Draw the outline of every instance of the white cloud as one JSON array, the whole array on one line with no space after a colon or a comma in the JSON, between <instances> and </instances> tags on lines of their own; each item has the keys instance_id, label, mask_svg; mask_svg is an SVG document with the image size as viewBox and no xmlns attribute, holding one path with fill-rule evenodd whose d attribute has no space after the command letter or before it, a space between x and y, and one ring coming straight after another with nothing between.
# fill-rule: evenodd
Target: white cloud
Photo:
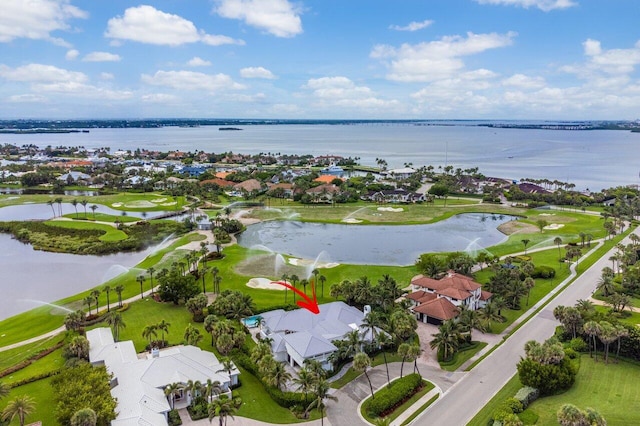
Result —
<instances>
[{"instance_id":1,"label":"white cloud","mask_svg":"<svg viewBox=\"0 0 640 426\"><path fill-rule=\"evenodd\" d=\"M546 12L557 9L566 9L577 5L576 1L570 0L474 0L480 4L500 5L515 6L523 7L527 9L531 7L534 7Z\"/></svg>"},{"instance_id":2,"label":"white cloud","mask_svg":"<svg viewBox=\"0 0 640 426\"><path fill-rule=\"evenodd\" d=\"M30 94L24 94L20 95L14 95L9 97L9 102L16 103L43 103L48 101L47 98L40 95Z\"/></svg>"},{"instance_id":3,"label":"white cloud","mask_svg":"<svg viewBox=\"0 0 640 426\"><path fill-rule=\"evenodd\" d=\"M174 102L179 99L175 95L160 93L151 94L145 95L141 97L142 102L149 103L161 103Z\"/></svg>"},{"instance_id":4,"label":"white cloud","mask_svg":"<svg viewBox=\"0 0 640 426\"><path fill-rule=\"evenodd\" d=\"M216 13L225 18L243 20L246 24L266 31L269 33L278 37L293 37L303 32L299 9L286 0L216 0L217 6L214 10Z\"/></svg>"},{"instance_id":5,"label":"white cloud","mask_svg":"<svg viewBox=\"0 0 640 426\"><path fill-rule=\"evenodd\" d=\"M2 13L0 13L0 42L9 42L18 38L25 38L37 40L46 40L59 45L68 45L64 40L51 36L51 32L69 29L68 21L75 19L83 19L89 17L86 12L70 4L70 0L2 0Z\"/></svg>"},{"instance_id":6,"label":"white cloud","mask_svg":"<svg viewBox=\"0 0 640 426\"><path fill-rule=\"evenodd\" d=\"M119 55L106 52L92 52L84 56L82 60L84 62L118 62L122 59Z\"/></svg>"},{"instance_id":7,"label":"white cloud","mask_svg":"<svg viewBox=\"0 0 640 426\"><path fill-rule=\"evenodd\" d=\"M378 98L372 90L365 86L357 86L353 81L346 77L342 76L325 77L314 79L310 79L303 88L310 89L314 97L319 101L319 105L323 107L328 107L335 106L353 108L373 108L388 107L399 103L395 100L388 101Z\"/></svg>"},{"instance_id":8,"label":"white cloud","mask_svg":"<svg viewBox=\"0 0 640 426\"><path fill-rule=\"evenodd\" d=\"M389 26L389 29L400 31L409 31L411 32L420 30L428 27L433 24L434 21L430 20L423 20L425 21L418 22L414 21L405 26L393 25Z\"/></svg>"},{"instance_id":9,"label":"white cloud","mask_svg":"<svg viewBox=\"0 0 640 426\"><path fill-rule=\"evenodd\" d=\"M599 41L588 39L583 44L585 55L589 57L589 61L588 66L593 69L597 69L610 74L625 74L633 72L636 65L640 64L640 41L637 42L633 48L627 49L617 49L603 50Z\"/></svg>"},{"instance_id":10,"label":"white cloud","mask_svg":"<svg viewBox=\"0 0 640 426\"><path fill-rule=\"evenodd\" d=\"M79 51L74 49L73 49L66 51L65 58L67 60L76 60L79 55Z\"/></svg>"},{"instance_id":11,"label":"white cloud","mask_svg":"<svg viewBox=\"0 0 640 426\"><path fill-rule=\"evenodd\" d=\"M100 100L123 100L132 98L133 93L129 91L120 91L81 83L72 81L67 82L37 83L32 85L32 90L35 92L41 92L59 94L63 94L67 96Z\"/></svg>"},{"instance_id":12,"label":"white cloud","mask_svg":"<svg viewBox=\"0 0 640 426\"><path fill-rule=\"evenodd\" d=\"M276 77L272 72L268 70L263 67L248 67L240 70L240 74L242 78L249 79L257 78L264 79L275 79Z\"/></svg>"},{"instance_id":13,"label":"white cloud","mask_svg":"<svg viewBox=\"0 0 640 426\"><path fill-rule=\"evenodd\" d=\"M187 62L187 65L193 67L202 67L211 66L212 64L211 62L203 59L199 57L194 57Z\"/></svg>"},{"instance_id":14,"label":"white cloud","mask_svg":"<svg viewBox=\"0 0 640 426\"><path fill-rule=\"evenodd\" d=\"M107 81L112 80L116 77L111 73L105 72L101 72L103 73L100 73L100 79Z\"/></svg>"},{"instance_id":15,"label":"white cloud","mask_svg":"<svg viewBox=\"0 0 640 426\"><path fill-rule=\"evenodd\" d=\"M10 81L23 82L39 82L43 83L60 82L72 82L83 83L89 80L84 73L65 70L51 65L35 64L29 64L24 66L18 67L13 69L4 65L0 65L0 77Z\"/></svg>"},{"instance_id":16,"label":"white cloud","mask_svg":"<svg viewBox=\"0 0 640 426\"><path fill-rule=\"evenodd\" d=\"M517 34L513 32L502 34L491 33L487 34L476 34L468 32L466 37L457 35L444 37L437 41L426 42L414 45L404 44L397 48L387 45L377 45L371 50L370 57L384 61L391 60L386 64L390 70L387 78L394 81L413 82L425 82L448 78L464 69L464 63L461 57L480 53L486 50L508 46L512 44L512 40Z\"/></svg>"},{"instance_id":17,"label":"white cloud","mask_svg":"<svg viewBox=\"0 0 640 426\"><path fill-rule=\"evenodd\" d=\"M116 41L127 40L150 44L159 45L177 46L188 43L202 42L211 45L234 44L244 44L243 40L236 40L229 37L217 35L210 35L198 30L192 22L177 15L163 12L149 5L142 5L137 7L132 7L125 10L124 15L112 18L108 22L105 36Z\"/></svg>"},{"instance_id":18,"label":"white cloud","mask_svg":"<svg viewBox=\"0 0 640 426\"><path fill-rule=\"evenodd\" d=\"M164 86L180 90L194 90L212 92L217 92L231 90L240 90L246 87L233 81L230 76L223 74L207 74L189 71L158 71L153 75L143 74L141 78L144 83L152 85Z\"/></svg>"},{"instance_id":19,"label":"white cloud","mask_svg":"<svg viewBox=\"0 0 640 426\"><path fill-rule=\"evenodd\" d=\"M502 85L507 86L525 89L539 89L545 86L545 80L540 77L533 77L527 76L523 74L515 74L510 77L503 80Z\"/></svg>"}]
</instances>

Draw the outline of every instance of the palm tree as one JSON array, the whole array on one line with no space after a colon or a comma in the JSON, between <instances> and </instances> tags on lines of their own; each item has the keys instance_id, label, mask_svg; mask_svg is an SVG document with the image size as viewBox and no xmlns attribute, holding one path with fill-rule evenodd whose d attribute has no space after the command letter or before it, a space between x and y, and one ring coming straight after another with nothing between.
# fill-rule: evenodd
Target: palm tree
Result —
<instances>
[{"instance_id":1,"label":"palm tree","mask_svg":"<svg viewBox=\"0 0 640 426\"><path fill-rule=\"evenodd\" d=\"M587 321L583 326L583 331L588 335L590 339L589 344L590 356L593 356L591 352L592 348L595 355L595 359L597 362L597 353L596 340L596 336L600 334L600 326L597 322L593 321Z\"/></svg>"},{"instance_id":2,"label":"palm tree","mask_svg":"<svg viewBox=\"0 0 640 426\"><path fill-rule=\"evenodd\" d=\"M207 295L206 294L205 277L208 272L209 272L210 268L204 265L203 266L200 273L201 273L202 281L202 286L203 294Z\"/></svg>"},{"instance_id":3,"label":"palm tree","mask_svg":"<svg viewBox=\"0 0 640 426\"><path fill-rule=\"evenodd\" d=\"M410 347L407 354L408 359L412 359L414 363L414 373L416 373L420 374L419 369L418 371L417 361L420 356L422 352L422 349L421 349L419 344L414 344L410 346Z\"/></svg>"},{"instance_id":4,"label":"palm tree","mask_svg":"<svg viewBox=\"0 0 640 426\"><path fill-rule=\"evenodd\" d=\"M371 359L367 354L363 352L358 352L353 359L353 363L352 367L355 371L364 373L369 383L370 388L372 397L373 400L375 397L371 381L368 375L367 370L371 365Z\"/></svg>"},{"instance_id":5,"label":"palm tree","mask_svg":"<svg viewBox=\"0 0 640 426\"><path fill-rule=\"evenodd\" d=\"M19 420L20 426L24 426L25 422L25 418L31 414L35 409L35 403L33 399L27 395L23 395L15 398L15 399L9 402L2 412L2 421L12 421L16 416Z\"/></svg>"},{"instance_id":6,"label":"palm tree","mask_svg":"<svg viewBox=\"0 0 640 426\"><path fill-rule=\"evenodd\" d=\"M277 361L270 370L266 372L265 378L265 382L270 386L275 387L280 390L281 390L292 377L290 373L286 369L285 365Z\"/></svg>"},{"instance_id":7,"label":"palm tree","mask_svg":"<svg viewBox=\"0 0 640 426\"><path fill-rule=\"evenodd\" d=\"M96 289L95 289L90 292L90 295L94 300L96 304L96 315L98 314L99 304L99 300L100 290Z\"/></svg>"},{"instance_id":8,"label":"palm tree","mask_svg":"<svg viewBox=\"0 0 640 426\"><path fill-rule=\"evenodd\" d=\"M621 339L624 337L628 337L630 333L629 332L625 327L619 324L615 326L617 342L616 358L616 362L618 362L619 358L619 354L621 346Z\"/></svg>"},{"instance_id":9,"label":"palm tree","mask_svg":"<svg viewBox=\"0 0 640 426\"><path fill-rule=\"evenodd\" d=\"M606 321L602 321L600 324L600 328L598 336L599 340L604 344L605 350L605 354L604 356L605 364L608 363L609 346L612 342L616 340L617 336L616 330L614 326L610 323Z\"/></svg>"},{"instance_id":10,"label":"palm tree","mask_svg":"<svg viewBox=\"0 0 640 426\"><path fill-rule=\"evenodd\" d=\"M321 298L323 297L324 289L324 283L325 283L327 279L324 275L320 275L318 278L319 281L321 285Z\"/></svg>"},{"instance_id":11,"label":"palm tree","mask_svg":"<svg viewBox=\"0 0 640 426\"><path fill-rule=\"evenodd\" d=\"M498 312L496 302L492 301L487 303L484 308L478 310L477 312L480 319L484 324L485 330L491 332L492 328L492 322L500 322L504 319Z\"/></svg>"},{"instance_id":12,"label":"palm tree","mask_svg":"<svg viewBox=\"0 0 640 426\"><path fill-rule=\"evenodd\" d=\"M528 276L527 276L523 282L527 290L527 293L526 306L528 306L530 293L531 289L535 286L535 281L532 277Z\"/></svg>"},{"instance_id":13,"label":"palm tree","mask_svg":"<svg viewBox=\"0 0 640 426\"><path fill-rule=\"evenodd\" d=\"M558 248L559 260L561 259L561 250L560 246L561 246L563 242L561 238L560 237L556 237L553 242L557 245Z\"/></svg>"},{"instance_id":14,"label":"palm tree","mask_svg":"<svg viewBox=\"0 0 640 426\"><path fill-rule=\"evenodd\" d=\"M71 202L71 203L73 206L76 212L76 218L78 218L78 213L77 209L78 201L75 199L74 198Z\"/></svg>"},{"instance_id":15,"label":"palm tree","mask_svg":"<svg viewBox=\"0 0 640 426\"><path fill-rule=\"evenodd\" d=\"M86 211L87 207L88 201L84 199L79 203L81 203L84 209L85 216L85 220L87 217L87 209Z\"/></svg>"},{"instance_id":16,"label":"palm tree","mask_svg":"<svg viewBox=\"0 0 640 426\"><path fill-rule=\"evenodd\" d=\"M119 308L122 308L123 304L122 303L122 294L125 289L124 285L119 285L114 288L118 296L118 302Z\"/></svg>"},{"instance_id":17,"label":"palm tree","mask_svg":"<svg viewBox=\"0 0 640 426\"><path fill-rule=\"evenodd\" d=\"M313 285L317 290L318 284L318 277L320 273L320 271L316 268L315 267L312 271L312 273L314 277Z\"/></svg>"},{"instance_id":18,"label":"palm tree","mask_svg":"<svg viewBox=\"0 0 640 426\"><path fill-rule=\"evenodd\" d=\"M231 400L225 395L221 395L220 398L215 399L209 404L208 409L210 423L214 418L218 417L219 421L219 426L222 426L226 424L227 417L231 417L233 419L233 415L235 414L242 404L241 399L237 397Z\"/></svg>"},{"instance_id":19,"label":"palm tree","mask_svg":"<svg viewBox=\"0 0 640 426\"><path fill-rule=\"evenodd\" d=\"M292 285L294 289L296 288L296 284L299 280L299 277L295 274L294 274L290 276L290 280ZM294 290L293 295L293 302L295 305L296 299L296 293Z\"/></svg>"},{"instance_id":20,"label":"palm tree","mask_svg":"<svg viewBox=\"0 0 640 426\"><path fill-rule=\"evenodd\" d=\"M94 204L89 207L92 211L94 221L95 219L95 212L98 208L98 206Z\"/></svg>"},{"instance_id":21,"label":"palm tree","mask_svg":"<svg viewBox=\"0 0 640 426\"><path fill-rule=\"evenodd\" d=\"M205 397L208 402L210 402L215 398L213 397L219 395L224 391L219 381L212 381L211 379L207 379L207 382L203 386L205 393Z\"/></svg>"},{"instance_id":22,"label":"palm tree","mask_svg":"<svg viewBox=\"0 0 640 426\"><path fill-rule=\"evenodd\" d=\"M117 342L119 339L119 333L121 329L126 328L126 324L124 322L120 313L115 311L108 315L106 321L108 325L112 327L113 331L114 339Z\"/></svg>"},{"instance_id":23,"label":"palm tree","mask_svg":"<svg viewBox=\"0 0 640 426\"><path fill-rule=\"evenodd\" d=\"M89 342L84 336L78 335L73 337L68 346L68 351L72 354L77 358L88 360L89 356Z\"/></svg>"},{"instance_id":24,"label":"palm tree","mask_svg":"<svg viewBox=\"0 0 640 426\"><path fill-rule=\"evenodd\" d=\"M524 254L526 257L527 251L527 246L530 242L530 240L528 239L522 239L521 242L523 243L524 247Z\"/></svg>"},{"instance_id":25,"label":"palm tree","mask_svg":"<svg viewBox=\"0 0 640 426\"><path fill-rule=\"evenodd\" d=\"M91 314L91 308L93 304L94 300L94 298L90 295L88 296L86 296L83 300L83 304L87 305L88 307L88 314Z\"/></svg>"},{"instance_id":26,"label":"palm tree","mask_svg":"<svg viewBox=\"0 0 640 426\"><path fill-rule=\"evenodd\" d=\"M141 299L144 299L143 289L143 285L146 280L145 276L144 275L140 275L136 277L136 281L140 284L140 291Z\"/></svg>"},{"instance_id":27,"label":"palm tree","mask_svg":"<svg viewBox=\"0 0 640 426\"><path fill-rule=\"evenodd\" d=\"M102 290L102 291L106 293L107 299L107 311L110 312L110 294L111 288L109 285L105 285Z\"/></svg>"},{"instance_id":28,"label":"palm tree","mask_svg":"<svg viewBox=\"0 0 640 426\"><path fill-rule=\"evenodd\" d=\"M52 209L54 217L55 219L56 215L55 210L53 206L54 202L53 200L49 200L48 202L47 200L47 203Z\"/></svg>"},{"instance_id":29,"label":"palm tree","mask_svg":"<svg viewBox=\"0 0 640 426\"><path fill-rule=\"evenodd\" d=\"M461 331L468 333L468 338L469 344L472 340L472 331L474 328L478 330L483 333L486 331L483 323L480 318L478 311L470 309L462 304L460 312L457 318L457 322L460 327Z\"/></svg>"},{"instance_id":30,"label":"palm tree","mask_svg":"<svg viewBox=\"0 0 640 426\"><path fill-rule=\"evenodd\" d=\"M85 314L82 310L78 310L73 312L68 313L65 317L64 323L67 330L71 330L75 331L79 330L79 329L83 322L85 318ZM0 396L1 398L1 393Z\"/></svg>"},{"instance_id":31,"label":"palm tree","mask_svg":"<svg viewBox=\"0 0 640 426\"><path fill-rule=\"evenodd\" d=\"M459 346L459 331L456 323L452 320L447 320L440 325L438 329L438 333L431 335L435 338L430 343L431 349L437 349L438 354L442 353L442 359L446 360L450 359L450 355L453 355Z\"/></svg>"},{"instance_id":32,"label":"palm tree","mask_svg":"<svg viewBox=\"0 0 640 426\"><path fill-rule=\"evenodd\" d=\"M294 378L293 382L297 385L297 389L303 393L304 397L304 403L306 407L308 403L307 398L308 394L316 382L316 378L315 374L305 367L304 367L298 371L298 377Z\"/></svg>"},{"instance_id":33,"label":"palm tree","mask_svg":"<svg viewBox=\"0 0 640 426\"><path fill-rule=\"evenodd\" d=\"M156 329L160 331L162 333L161 336L162 341L164 342L165 333L169 334L168 333L168 330L171 324L163 319L156 325Z\"/></svg>"},{"instance_id":34,"label":"palm tree","mask_svg":"<svg viewBox=\"0 0 640 426\"><path fill-rule=\"evenodd\" d=\"M153 296L154 294L154 289L153 276L156 271L154 267L151 267L147 269L147 273L149 274L150 278L151 295Z\"/></svg>"},{"instance_id":35,"label":"palm tree","mask_svg":"<svg viewBox=\"0 0 640 426\"><path fill-rule=\"evenodd\" d=\"M321 378L320 378L315 382L315 386L313 388L313 394L315 395L315 399L308 405L306 411L307 415L313 408L317 408L320 412L321 416L321 425L324 424L323 420L325 415L326 405L324 401L328 399L331 400L336 401L339 399L334 396L329 394L330 389L331 389L327 381Z\"/></svg>"},{"instance_id":36,"label":"palm tree","mask_svg":"<svg viewBox=\"0 0 640 426\"><path fill-rule=\"evenodd\" d=\"M153 324L154 325L149 325L145 326L142 332L142 337L148 340L149 342L149 347L151 350L151 346L153 338L153 337L157 337L157 325Z\"/></svg>"},{"instance_id":37,"label":"palm tree","mask_svg":"<svg viewBox=\"0 0 640 426\"><path fill-rule=\"evenodd\" d=\"M197 346L197 345L203 337L198 329L189 323L185 330L184 335L184 339L187 345Z\"/></svg>"},{"instance_id":38,"label":"palm tree","mask_svg":"<svg viewBox=\"0 0 640 426\"><path fill-rule=\"evenodd\" d=\"M61 216L62 216L62 205L63 199L60 197L57 198L53 201L58 204L58 215Z\"/></svg>"},{"instance_id":39,"label":"palm tree","mask_svg":"<svg viewBox=\"0 0 640 426\"><path fill-rule=\"evenodd\" d=\"M174 410L175 396L179 396L184 388L183 387L180 383L171 383L164 388L164 392L165 396L169 397L171 409Z\"/></svg>"},{"instance_id":40,"label":"palm tree","mask_svg":"<svg viewBox=\"0 0 640 426\"><path fill-rule=\"evenodd\" d=\"M281 281L285 283L288 283L288 281L287 281L289 278L288 274L284 273L281 277ZM285 306L287 303L288 288L284 287L284 300Z\"/></svg>"},{"instance_id":41,"label":"palm tree","mask_svg":"<svg viewBox=\"0 0 640 426\"><path fill-rule=\"evenodd\" d=\"M304 294L306 295L306 288L309 283L310 282L306 279L302 279L300 282L303 287Z\"/></svg>"}]
</instances>

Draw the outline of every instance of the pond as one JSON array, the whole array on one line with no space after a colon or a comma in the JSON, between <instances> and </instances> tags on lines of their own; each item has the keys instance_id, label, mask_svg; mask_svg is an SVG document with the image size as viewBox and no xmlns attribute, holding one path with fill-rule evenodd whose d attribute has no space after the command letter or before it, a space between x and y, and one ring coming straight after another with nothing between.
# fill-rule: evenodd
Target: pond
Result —
<instances>
[{"instance_id":1,"label":"pond","mask_svg":"<svg viewBox=\"0 0 640 426\"><path fill-rule=\"evenodd\" d=\"M123 253L105 256L86 256L38 251L33 249L31 245L24 244L5 234L0 234L0 267L2 271L0 307L0 320L31 309L78 293L98 285L116 276L134 266L155 249L151 249L134 253Z\"/></svg>"},{"instance_id":2,"label":"pond","mask_svg":"<svg viewBox=\"0 0 640 426\"><path fill-rule=\"evenodd\" d=\"M47 204L37 203L24 203L26 204L8 206L0 208L0 221L29 220L45 220L53 218L55 212L58 217L58 204L54 203L51 207ZM164 211L144 212L138 211L125 211L127 216L149 219L172 212ZM113 209L105 205L97 204L96 213L100 213L118 216L122 215L123 211ZM76 208L70 203L61 203L62 215L76 213ZM81 204L77 204L77 210L79 217L84 217L84 208ZM93 204L87 204L87 217L91 218L92 212L89 207Z\"/></svg>"},{"instance_id":3,"label":"pond","mask_svg":"<svg viewBox=\"0 0 640 426\"><path fill-rule=\"evenodd\" d=\"M475 255L477 251L504 241L508 238L496 228L501 224L516 218L510 216L476 213L459 214L434 224L416 225L353 225L310 223L291 221L269 221L249 226L238 238L238 243L244 247L263 246L274 252L310 259L315 259L322 254L322 260L349 264L412 265L420 255L427 252L467 251Z\"/></svg>"}]
</instances>

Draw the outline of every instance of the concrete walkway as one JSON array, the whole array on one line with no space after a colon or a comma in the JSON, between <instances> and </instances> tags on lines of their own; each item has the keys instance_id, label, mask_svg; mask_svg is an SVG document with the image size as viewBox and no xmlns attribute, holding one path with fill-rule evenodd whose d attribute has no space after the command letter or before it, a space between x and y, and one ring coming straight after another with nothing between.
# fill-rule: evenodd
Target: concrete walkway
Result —
<instances>
[{"instance_id":1,"label":"concrete walkway","mask_svg":"<svg viewBox=\"0 0 640 426\"><path fill-rule=\"evenodd\" d=\"M238 416L234 416L234 418L228 417L226 423L230 426L268 426L273 424ZM206 418L197 421L191 420L186 408L179 410L180 417L183 425L199 425L203 426L206 425L210 426L218 423L219 419L215 417L211 422ZM308 426L321 426L321 421L320 419L312 421L299 423L295 423L295 425ZM331 426L329 421L325 416L324 425Z\"/></svg>"}]
</instances>

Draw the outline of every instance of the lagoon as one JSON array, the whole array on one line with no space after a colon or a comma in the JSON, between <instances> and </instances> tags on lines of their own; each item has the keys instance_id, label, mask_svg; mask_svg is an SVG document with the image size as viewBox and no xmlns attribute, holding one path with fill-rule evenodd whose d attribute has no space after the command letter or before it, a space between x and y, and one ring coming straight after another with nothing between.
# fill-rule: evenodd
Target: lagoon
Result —
<instances>
[{"instance_id":1,"label":"lagoon","mask_svg":"<svg viewBox=\"0 0 640 426\"><path fill-rule=\"evenodd\" d=\"M433 224L417 225L349 225L299 222L295 221L274 221L264 222L249 226L238 238L238 244L248 248L263 246L274 252L313 260L320 256L323 262L334 262L350 264L390 265L395 266L413 265L420 255L426 252L439 252L466 251L474 255L479 251L505 241L508 237L496 229L500 224L515 219L509 216L475 213L465 213Z\"/></svg>"}]
</instances>

